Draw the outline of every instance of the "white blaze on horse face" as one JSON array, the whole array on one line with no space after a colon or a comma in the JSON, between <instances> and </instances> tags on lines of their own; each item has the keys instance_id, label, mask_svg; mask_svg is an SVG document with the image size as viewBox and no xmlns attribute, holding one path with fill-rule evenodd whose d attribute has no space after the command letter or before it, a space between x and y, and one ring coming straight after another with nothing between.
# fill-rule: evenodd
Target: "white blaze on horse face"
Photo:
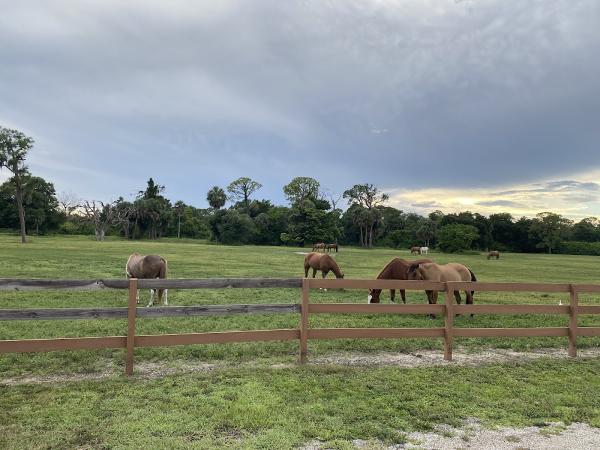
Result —
<instances>
[{"instance_id":1,"label":"white blaze on horse face","mask_svg":"<svg viewBox=\"0 0 600 450\"><path fill-rule=\"evenodd\" d=\"M370 304L372 300L372 298L373 298L371 294L369 294L368 297L368 303Z\"/></svg>"}]
</instances>

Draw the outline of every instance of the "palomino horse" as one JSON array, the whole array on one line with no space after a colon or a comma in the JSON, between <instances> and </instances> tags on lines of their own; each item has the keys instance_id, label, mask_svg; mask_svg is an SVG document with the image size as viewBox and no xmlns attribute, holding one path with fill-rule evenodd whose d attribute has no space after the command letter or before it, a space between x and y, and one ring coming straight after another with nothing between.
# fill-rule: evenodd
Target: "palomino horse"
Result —
<instances>
[{"instance_id":1,"label":"palomino horse","mask_svg":"<svg viewBox=\"0 0 600 450\"><path fill-rule=\"evenodd\" d=\"M419 253L420 254L426 254L427 256L429 248L430 247L425 246L421 247L420 246Z\"/></svg>"},{"instance_id":2,"label":"palomino horse","mask_svg":"<svg viewBox=\"0 0 600 450\"><path fill-rule=\"evenodd\" d=\"M412 246L414 247L410 247L410 251L411 255L414 254L420 254L420 251L421 247L419 246Z\"/></svg>"},{"instance_id":3,"label":"palomino horse","mask_svg":"<svg viewBox=\"0 0 600 450\"><path fill-rule=\"evenodd\" d=\"M412 263L409 269L407 276L409 280L423 280L441 282L461 281L465 282L477 280L474 274L470 269L463 265L458 263L449 263L444 265L440 265L435 263ZM437 304L438 292L433 290L428 296L429 304ZM465 291L466 295L466 304L472 304L474 291ZM458 304L462 303L459 291L454 291L455 298Z\"/></svg>"},{"instance_id":4,"label":"palomino horse","mask_svg":"<svg viewBox=\"0 0 600 450\"><path fill-rule=\"evenodd\" d=\"M494 257L497 259L499 259L500 255L500 252L496 250L497 251L492 251L488 252L487 257L488 260Z\"/></svg>"},{"instance_id":5,"label":"palomino horse","mask_svg":"<svg viewBox=\"0 0 600 450\"><path fill-rule=\"evenodd\" d=\"M318 270L322 272L323 279L327 276L328 272L332 271L338 279L344 278L344 276L335 260L330 255L312 252L305 255L304 264L305 276L307 279L309 269L313 268L313 277L314 279Z\"/></svg>"},{"instance_id":6,"label":"palomino horse","mask_svg":"<svg viewBox=\"0 0 600 450\"><path fill-rule=\"evenodd\" d=\"M326 246L326 244L324 243L315 243L312 250L313 252L318 251L321 249L325 250Z\"/></svg>"},{"instance_id":7,"label":"palomino horse","mask_svg":"<svg viewBox=\"0 0 600 450\"><path fill-rule=\"evenodd\" d=\"M377 277L377 279L407 280L408 268L415 263L420 263L433 262L428 259L424 259L412 261L407 261L400 258L395 258L387 264L382 270ZM380 303L380 294L383 289L369 289L368 303ZM395 300L395 289L390 289L390 298L393 303ZM400 289L400 292L403 303L406 303L405 293L405 289Z\"/></svg>"},{"instance_id":8,"label":"palomino horse","mask_svg":"<svg viewBox=\"0 0 600 450\"><path fill-rule=\"evenodd\" d=\"M163 279L167 279L167 260L158 255L141 255L138 253L134 253L129 256L126 265L126 274L127 278L150 279L154 279L158 278ZM164 305L168 305L168 293L167 289L158 289L158 298L160 303L162 300L164 290ZM150 301L147 307L154 305L154 295L157 289L150 289ZM136 298L139 304L139 289L136 293Z\"/></svg>"},{"instance_id":9,"label":"palomino horse","mask_svg":"<svg viewBox=\"0 0 600 450\"><path fill-rule=\"evenodd\" d=\"M331 252L331 250L335 250L336 254L338 251L338 245L337 243L333 243L331 244L327 244L325 245L325 249L329 252Z\"/></svg>"}]
</instances>

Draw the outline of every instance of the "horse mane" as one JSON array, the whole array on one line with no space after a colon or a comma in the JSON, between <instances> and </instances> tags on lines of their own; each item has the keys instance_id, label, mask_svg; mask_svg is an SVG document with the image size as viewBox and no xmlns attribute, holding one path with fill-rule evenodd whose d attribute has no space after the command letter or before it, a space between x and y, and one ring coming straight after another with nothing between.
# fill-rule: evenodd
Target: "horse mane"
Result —
<instances>
[{"instance_id":1,"label":"horse mane","mask_svg":"<svg viewBox=\"0 0 600 450\"><path fill-rule=\"evenodd\" d=\"M341 277L342 275L341 268L340 270L339 266L335 260L331 256L327 255L323 255L322 259L323 258L327 258L327 260L331 262L331 270L333 271L337 278Z\"/></svg>"}]
</instances>

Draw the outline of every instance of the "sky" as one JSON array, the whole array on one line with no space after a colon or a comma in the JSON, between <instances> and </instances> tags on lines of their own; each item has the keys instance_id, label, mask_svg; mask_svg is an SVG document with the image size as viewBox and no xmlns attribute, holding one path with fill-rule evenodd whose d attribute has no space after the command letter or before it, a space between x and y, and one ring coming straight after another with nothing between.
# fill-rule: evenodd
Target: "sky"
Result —
<instances>
[{"instance_id":1,"label":"sky","mask_svg":"<svg viewBox=\"0 0 600 450\"><path fill-rule=\"evenodd\" d=\"M256 196L284 204L283 186L298 175L318 178L323 189L335 196L357 183L372 183L391 195L389 205L424 214L437 209L447 212L466 210L488 214L501 211L530 216L548 209L576 219L600 214L600 2L596 0L432 0L204 1L0 1L0 125L21 130L36 140L28 161L32 172L54 182L57 192L73 192L82 199L111 200L121 195L131 199L151 176L166 188L166 197L205 208L207 191L214 185L224 186L243 175L263 183Z\"/></svg>"}]
</instances>

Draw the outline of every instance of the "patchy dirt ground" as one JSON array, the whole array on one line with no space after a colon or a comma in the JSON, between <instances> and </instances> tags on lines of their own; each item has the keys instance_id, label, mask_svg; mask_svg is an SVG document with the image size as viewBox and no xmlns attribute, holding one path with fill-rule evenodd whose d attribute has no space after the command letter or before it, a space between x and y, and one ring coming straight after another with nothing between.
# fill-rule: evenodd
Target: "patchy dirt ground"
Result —
<instances>
[{"instance_id":1,"label":"patchy dirt ground","mask_svg":"<svg viewBox=\"0 0 600 450\"><path fill-rule=\"evenodd\" d=\"M562 349L543 349L527 352L520 352L504 349L492 349L482 352L470 353L460 349L454 350L452 362L445 361L441 350L428 350L411 353L379 352L371 353L347 352L329 353L325 355L309 357L308 365L320 366L329 365L354 366L395 366L403 368L409 368L442 365L474 366L497 363L524 362L544 357L557 358L568 358L567 351ZM271 364L264 362L239 363L218 361L212 362L172 361L167 363L145 362L135 363L135 376L144 379L153 379L171 375L220 370L242 367L253 368L288 369L296 366L295 362ZM70 373L59 373L47 375L30 374L11 378L0 378L0 385L40 384L47 383L75 382L85 380L98 380L122 375L123 367L112 360L107 359L103 362L104 370L98 372L74 374ZM578 358L600 358L600 347L578 350Z\"/></svg>"},{"instance_id":2,"label":"patchy dirt ground","mask_svg":"<svg viewBox=\"0 0 600 450\"><path fill-rule=\"evenodd\" d=\"M517 428L508 427L495 429L485 429L480 425L478 420L471 418L463 426L456 428L446 425L440 425L434 431L426 433L414 432L406 435L406 443L389 446L385 446L381 442L356 440L352 442L356 448L367 450L384 449L388 450L397 449L483 449L506 450L544 449L561 450L565 449L576 450L588 450L600 447L600 429L591 427L583 423L574 423L568 426L561 423L551 423L540 426ZM304 450L315 450L323 448L318 442L312 442Z\"/></svg>"}]
</instances>

